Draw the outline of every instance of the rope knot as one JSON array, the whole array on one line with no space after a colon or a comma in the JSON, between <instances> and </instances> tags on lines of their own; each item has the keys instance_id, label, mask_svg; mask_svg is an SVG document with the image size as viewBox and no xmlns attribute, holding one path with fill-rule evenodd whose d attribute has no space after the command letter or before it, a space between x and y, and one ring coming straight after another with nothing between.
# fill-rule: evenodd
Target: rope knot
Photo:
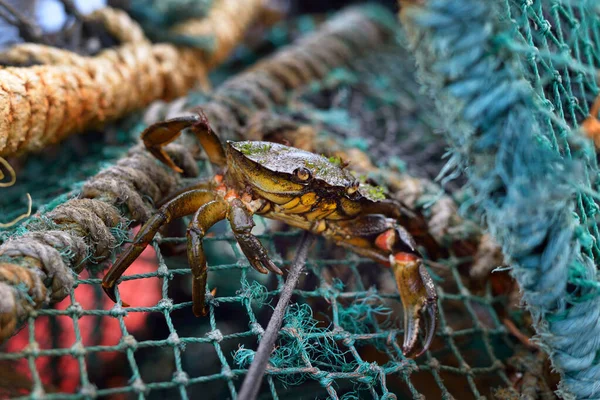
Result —
<instances>
[{"instance_id":1,"label":"rope knot","mask_svg":"<svg viewBox=\"0 0 600 400\"><path fill-rule=\"evenodd\" d=\"M131 387L135 393L140 394L145 394L148 390L147 386L145 384L142 380L141 378L136 378L131 385Z\"/></svg>"},{"instance_id":2,"label":"rope knot","mask_svg":"<svg viewBox=\"0 0 600 400\"><path fill-rule=\"evenodd\" d=\"M124 308L119 304L115 304L111 309L109 312L109 315L116 318L118 317L122 317L127 316L128 313L125 308Z\"/></svg>"},{"instance_id":3,"label":"rope knot","mask_svg":"<svg viewBox=\"0 0 600 400\"><path fill-rule=\"evenodd\" d=\"M79 391L79 393L82 397L87 398L97 398L97 390L96 386L91 384L87 384L87 385L81 387Z\"/></svg>"},{"instance_id":4,"label":"rope knot","mask_svg":"<svg viewBox=\"0 0 600 400\"><path fill-rule=\"evenodd\" d=\"M187 373L183 371L178 371L174 373L173 378L173 382L183 386L187 386L189 383L189 377Z\"/></svg>"},{"instance_id":5,"label":"rope knot","mask_svg":"<svg viewBox=\"0 0 600 400\"><path fill-rule=\"evenodd\" d=\"M264 334L264 330L260 324L256 322L252 323L251 322L250 326L252 333L253 333L259 336L263 334Z\"/></svg>"},{"instance_id":6,"label":"rope knot","mask_svg":"<svg viewBox=\"0 0 600 400\"><path fill-rule=\"evenodd\" d=\"M131 335L127 335L122 338L121 342L122 346L128 349L136 350L138 346L138 343L136 339Z\"/></svg>"},{"instance_id":7,"label":"rope knot","mask_svg":"<svg viewBox=\"0 0 600 400\"><path fill-rule=\"evenodd\" d=\"M173 303L172 299L164 298L158 302L157 307L162 310L164 310L170 312L173 308Z\"/></svg>"},{"instance_id":8,"label":"rope knot","mask_svg":"<svg viewBox=\"0 0 600 400\"><path fill-rule=\"evenodd\" d=\"M214 331L208 332L206 336L210 339L216 342L220 342L223 340L223 336L219 329L215 329Z\"/></svg>"}]
</instances>

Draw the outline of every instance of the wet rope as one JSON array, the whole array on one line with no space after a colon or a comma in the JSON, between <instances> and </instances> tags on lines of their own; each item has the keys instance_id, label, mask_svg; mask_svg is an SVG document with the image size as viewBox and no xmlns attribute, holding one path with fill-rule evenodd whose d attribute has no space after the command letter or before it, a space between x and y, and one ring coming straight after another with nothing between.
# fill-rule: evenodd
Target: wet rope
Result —
<instances>
[{"instance_id":1,"label":"wet rope","mask_svg":"<svg viewBox=\"0 0 600 400\"><path fill-rule=\"evenodd\" d=\"M96 264L106 260L125 237L128 220L145 221L152 212L152 205L174 189L178 181L176 176L154 160L141 146L131 150L129 155L86 182L79 194L48 212L39 212L32 217L23 228L27 233L12 237L0 247L0 342L10 337L20 323L34 310L61 300L67 295L74 282L74 276L90 263ZM166 149L188 175L195 175L198 171L194 160L183 146L171 144Z\"/></svg>"},{"instance_id":2,"label":"wet rope","mask_svg":"<svg viewBox=\"0 0 600 400\"><path fill-rule=\"evenodd\" d=\"M108 30L123 43L120 47L105 50L93 57L83 57L67 51L40 45L19 45L0 56L4 63L11 65L44 64L27 67L7 67L0 69L0 155L5 157L26 152L37 151L74 133L93 128L142 108L157 99L173 99L182 95L198 84L207 85L206 75L209 69L223 61L241 39L244 32L260 13L262 0L244 0L244 13L238 13L239 0L223 0L215 3L207 17L198 22L196 33L215 35L216 46L212 52L163 44L152 45L144 36L139 26L122 11L105 8L92 14L91 18L106 24Z\"/></svg>"}]
</instances>

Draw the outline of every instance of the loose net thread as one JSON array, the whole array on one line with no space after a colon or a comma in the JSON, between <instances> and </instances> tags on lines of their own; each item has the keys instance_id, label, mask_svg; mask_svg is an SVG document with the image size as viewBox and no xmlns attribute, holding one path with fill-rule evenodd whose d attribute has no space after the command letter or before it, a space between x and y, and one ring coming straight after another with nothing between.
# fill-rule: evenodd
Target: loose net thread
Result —
<instances>
[{"instance_id":1,"label":"loose net thread","mask_svg":"<svg viewBox=\"0 0 600 400\"><path fill-rule=\"evenodd\" d=\"M28 360L33 382L31 397L62 398L81 398L129 393L141 398L168 395L181 398L198 396L234 397L252 355L252 350L268 318L269 305L281 290L282 278L258 276L250 270L230 233L217 230L216 236L207 238L207 248L214 247L209 261L212 283L219 288L218 298L209 298L209 320L187 320L190 314L189 288L186 283L190 273L188 266L178 257L165 257L169 246L184 243L181 237L157 237L152 246L158 257L159 270L125 277L121 289L132 283L153 282L161 288L161 298L150 305L125 309L118 306L87 309L82 306L76 291L70 290L67 309L42 309L28 315L26 326L30 344L26 349L0 355L1 360ZM295 292L296 305L288 311L278 349L273 355L264 389L274 399L293 392L285 388L305 381L303 388L315 395L350 398L369 396L374 398L459 396L466 398L490 394L490 388L505 386L508 393L513 393L509 369L503 363L518 347L507 333L499 312L509 314L505 296L495 294L489 285L478 288L461 274L471 258L460 258L452 253L439 263L445 266L436 277L440 288L440 326L433 349L417 362L404 358L397 341L403 336L398 321L389 318L401 315L398 296L388 271L320 240L309 256L309 272ZM62 357L77 359L80 387L74 394L48 393L36 368L36 360ZM278 264L287 265L299 233L274 222L259 220L257 233ZM72 346L43 348L34 320L39 316L65 317L74 324L75 340ZM117 371L125 364L130 380L112 388L95 386L89 362L90 356L115 353L124 355L108 365ZM85 343L80 327L88 316L118 320L118 343L103 345ZM440 196L439 187L426 191L427 185L396 176L399 184L415 190L414 204L423 208ZM244 106L258 110L251 94L239 99L241 93L229 90L230 99L223 95L222 100L236 116L246 116ZM153 330L158 336L145 340L143 331L133 332L126 322L136 315L155 316ZM100 279L75 277L75 286L99 288ZM342 125L323 133L324 126L303 121L306 126L335 138ZM282 80L301 84L312 79L287 73ZM333 142L322 141L322 149L334 150ZM147 365L143 362L151 352L155 358ZM343 146L338 151L347 153L353 150ZM360 58L346 51L351 61ZM366 167L377 175L385 175L371 167ZM535 378L538 371L527 371ZM238 128L228 130L235 136ZM239 318L239 310L248 318ZM296 74L304 73L289 67ZM219 103L214 99L207 104Z\"/></svg>"}]
</instances>

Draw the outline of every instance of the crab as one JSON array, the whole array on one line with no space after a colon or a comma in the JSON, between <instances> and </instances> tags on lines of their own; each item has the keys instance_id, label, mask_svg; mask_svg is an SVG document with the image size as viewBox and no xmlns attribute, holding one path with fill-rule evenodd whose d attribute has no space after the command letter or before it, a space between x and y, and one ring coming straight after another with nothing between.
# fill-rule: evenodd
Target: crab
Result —
<instances>
[{"instance_id":1,"label":"crab","mask_svg":"<svg viewBox=\"0 0 600 400\"><path fill-rule=\"evenodd\" d=\"M339 161L282 144L262 141L228 141L223 145L202 112L195 115L171 119L151 125L141 134L145 146L156 158L177 172L182 172L162 147L177 138L183 129L189 128L196 136L218 173L211 179L197 183L170 196L158 204L158 210L140 229L132 243L117 259L103 279L102 286L109 297L117 303L115 288L120 277L148 245L161 227L174 219L193 214L187 233L187 255L192 274L192 309L196 316L206 316L207 262L202 243L203 238L214 223L225 219L229 221L234 237L253 268L262 273L282 274L258 239L251 232L254 226L253 214L277 220L321 236L392 269L400 293L404 314L403 352L407 355L415 351L422 319L425 325L424 344L417 356L426 351L431 344L436 327L437 297L433 282L424 265L423 260L411 235L398 221L406 216L407 210L399 201L387 197L382 189L359 180Z\"/></svg>"}]
</instances>

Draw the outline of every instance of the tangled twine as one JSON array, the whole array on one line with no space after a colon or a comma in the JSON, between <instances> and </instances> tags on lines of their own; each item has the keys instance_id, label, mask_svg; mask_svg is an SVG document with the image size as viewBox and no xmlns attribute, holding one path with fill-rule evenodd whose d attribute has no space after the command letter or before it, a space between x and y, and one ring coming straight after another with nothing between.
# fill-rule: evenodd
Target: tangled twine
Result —
<instances>
[{"instance_id":1,"label":"tangled twine","mask_svg":"<svg viewBox=\"0 0 600 400\"><path fill-rule=\"evenodd\" d=\"M27 44L16 46L0 56L1 62L11 65L43 64L26 67L0 67L0 157L40 150L49 144L56 143L73 133L96 127L142 108L157 99L173 99L183 95L196 84L207 85L206 73L225 59L239 41L247 28L260 14L262 0L223 0L216 3L207 17L197 22L190 34L213 34L216 45L212 52L166 44L152 44L145 37L139 26L122 11L107 8L96 11L89 18L99 21L122 43L118 48L105 50L94 57L83 57L67 51L41 45ZM240 13L241 6L246 12Z\"/></svg>"}]
</instances>

